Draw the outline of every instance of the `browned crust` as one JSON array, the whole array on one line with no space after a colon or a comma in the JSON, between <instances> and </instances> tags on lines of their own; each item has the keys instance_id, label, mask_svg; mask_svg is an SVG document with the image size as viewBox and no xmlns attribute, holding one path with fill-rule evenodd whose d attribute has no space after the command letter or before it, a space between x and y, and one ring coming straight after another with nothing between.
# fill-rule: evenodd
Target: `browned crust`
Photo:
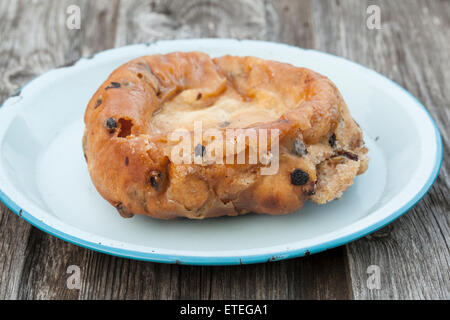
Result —
<instances>
[{"instance_id":1,"label":"browned crust","mask_svg":"<svg viewBox=\"0 0 450 320\"><path fill-rule=\"evenodd\" d=\"M339 197L352 182L355 175L363 173L367 168L368 160L360 128L351 117L344 101L336 87L329 79L310 70L272 61L267 61L251 57L236 57L228 56L212 59L204 53L193 52L141 57L125 64L114 71L93 96L86 109L83 147L92 180L99 193L123 215L142 214L163 219L179 217L200 218L243 214L249 212L275 214L286 214L301 208L308 197L319 203L325 203ZM260 165L177 165L170 161L166 151L168 144L166 134L157 131L150 125L150 120L164 104L185 90L198 88L201 93L198 97L200 107L206 107L229 88L242 95L242 99L258 99L262 89L274 92L287 105L293 106L277 120L254 124L250 127L280 129L280 167L278 175L262 176L259 172ZM290 173L296 169L301 169L309 174L309 182L302 186L293 186L290 181ZM292 151L293 140L300 138L308 150L308 155L300 156ZM116 121L117 129L113 132L105 127L105 121L110 118ZM339 188L327 189L328 181L336 186L339 179L346 182ZM336 167L335 157L340 157L339 170L327 170L327 166ZM336 141L333 148L329 141L333 133ZM340 176L343 171L346 177Z\"/></svg>"}]
</instances>

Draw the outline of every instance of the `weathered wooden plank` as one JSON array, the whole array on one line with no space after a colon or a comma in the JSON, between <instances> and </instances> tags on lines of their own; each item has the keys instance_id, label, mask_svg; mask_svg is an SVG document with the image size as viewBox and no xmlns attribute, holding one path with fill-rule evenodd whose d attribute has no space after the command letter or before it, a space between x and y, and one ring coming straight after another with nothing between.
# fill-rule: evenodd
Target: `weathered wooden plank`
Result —
<instances>
[{"instance_id":1,"label":"weathered wooden plank","mask_svg":"<svg viewBox=\"0 0 450 320\"><path fill-rule=\"evenodd\" d=\"M31 227L26 223L10 212L4 205L0 203L0 227L1 231L0 252L0 299L14 299L18 294L18 290L24 258L24 253L29 232ZM7 39L8 35L13 32L17 10L17 3L12 5L5 2L0 2L0 39L2 39L0 46L0 72L2 85L0 87L0 102L12 93L12 89L4 86L6 74L8 69L13 63L17 63L17 59L14 59L11 53L13 45L11 41L3 41L3 39Z\"/></svg>"},{"instance_id":2,"label":"weathered wooden plank","mask_svg":"<svg viewBox=\"0 0 450 320\"><path fill-rule=\"evenodd\" d=\"M420 99L434 116L442 132L445 146L444 159L449 157L450 133L450 110L449 106L450 94L450 1L410 1L406 3L399 1L353 1L313 1L313 11L316 46L319 50L331 52L348 58L381 72L402 85ZM353 243L347 246L353 289L356 299L394 298L399 299L420 298L433 299L450 297L450 197L450 166L447 160L444 164L439 177L430 193L412 210L379 234ZM369 30L366 26L366 8L374 4L381 8L382 30ZM367 277L366 270L369 265L378 265L381 269L381 290L371 290L367 288L366 281Z\"/></svg>"},{"instance_id":3,"label":"weathered wooden plank","mask_svg":"<svg viewBox=\"0 0 450 320\"><path fill-rule=\"evenodd\" d=\"M149 42L159 40L190 38L213 37L247 39L258 39L277 40L281 29L280 15L272 4L261 0L252 0L224 1L218 0L202 1L194 0L186 1L180 0L158 1L137 1L133 0L121 3L116 41L116 46L128 44Z\"/></svg>"},{"instance_id":4,"label":"weathered wooden plank","mask_svg":"<svg viewBox=\"0 0 450 320\"><path fill-rule=\"evenodd\" d=\"M311 1L308 0L302 1L280 0L282 1L273 1L276 11L279 15L280 27L279 25L280 30L279 34L275 41L288 43L299 47L313 49L315 40L314 35L311 7Z\"/></svg>"},{"instance_id":5,"label":"weathered wooden plank","mask_svg":"<svg viewBox=\"0 0 450 320\"><path fill-rule=\"evenodd\" d=\"M24 10L24 3L16 1L12 2L6 2L4 1L0 3L0 39L0 72L1 76L0 95L0 100L2 101L16 90L28 80L35 75L41 72L46 66L45 61L34 61L31 63L36 54L40 50L46 50L44 42L40 45L31 40L31 35L27 35L29 28L33 28L38 21L32 19L31 24L27 24L27 29L18 27L26 16L25 11L31 16L32 11ZM27 244L31 230L31 226L12 213L2 204L0 204L0 226L1 230L0 253L0 299L15 299L20 295L19 288L23 269L25 262ZM28 40L31 42L30 46L24 46L22 42L18 42L17 39ZM37 11L37 17L41 17Z\"/></svg>"},{"instance_id":6,"label":"weathered wooden plank","mask_svg":"<svg viewBox=\"0 0 450 320\"><path fill-rule=\"evenodd\" d=\"M312 256L308 258L254 265L221 267L202 267L160 264L128 260L86 251L79 260L81 271L82 287L79 298L86 299L307 299L325 298L330 299L348 299L351 295L351 288L346 278L346 266L342 258L343 254L343 247L318 255Z\"/></svg>"},{"instance_id":7,"label":"weathered wooden plank","mask_svg":"<svg viewBox=\"0 0 450 320\"><path fill-rule=\"evenodd\" d=\"M50 69L78 59L83 54L88 55L94 50L102 50L112 46L111 38L104 37L98 38L96 31L103 30L105 25L114 25L116 1L96 1L92 12L92 2L84 1L60 1L56 2L42 1L2 1L0 5L0 72L1 76L0 95L2 101L21 86L36 76ZM75 264L85 250L56 239L32 227L12 213L2 204L0 208L0 225L2 232L2 241L0 241L0 298L10 299L19 298L74 298L78 296L78 291L69 291L66 287L66 270L68 265ZM71 30L66 27L67 9L69 5L78 5L82 10L82 21L90 20L89 26L82 24L81 30ZM85 44L82 49L81 42Z\"/></svg>"},{"instance_id":8,"label":"weathered wooden plank","mask_svg":"<svg viewBox=\"0 0 450 320\"><path fill-rule=\"evenodd\" d=\"M333 299L348 299L351 295L351 288L346 286L346 267L343 258L343 247L319 255L298 259L254 265L223 267L204 267L200 268L192 267L182 267L180 276L181 298L192 299L318 299L322 298Z\"/></svg>"}]
</instances>

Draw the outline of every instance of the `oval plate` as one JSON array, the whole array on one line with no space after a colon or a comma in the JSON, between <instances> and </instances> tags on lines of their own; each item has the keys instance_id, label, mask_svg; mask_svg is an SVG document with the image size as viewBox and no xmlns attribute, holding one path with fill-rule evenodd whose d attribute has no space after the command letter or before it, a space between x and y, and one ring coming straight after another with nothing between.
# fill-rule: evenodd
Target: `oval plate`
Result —
<instances>
[{"instance_id":1,"label":"oval plate","mask_svg":"<svg viewBox=\"0 0 450 320\"><path fill-rule=\"evenodd\" d=\"M431 186L438 174L442 160L442 142L437 127L429 114L419 101L398 85L374 71L344 59L320 52L270 42L209 39L167 41L123 47L102 52L89 59L82 59L72 66L53 70L35 79L17 94L6 101L0 110L0 199L14 212L41 230L72 243L94 250L127 258L169 263L208 265L245 264L278 260L311 254L342 245L377 230L397 218L419 201ZM249 215L237 217L225 217L200 221L185 220L161 221L138 215L131 219L122 219L112 207L98 195L90 180L81 147L84 111L89 99L112 70L129 60L140 56L175 51L204 51L212 56L231 55L248 55L285 62L312 69L329 77L341 91L354 118L363 128L371 159L369 170L364 175L357 177L354 184L340 200L321 206L308 202L301 211L285 216Z\"/></svg>"}]
</instances>

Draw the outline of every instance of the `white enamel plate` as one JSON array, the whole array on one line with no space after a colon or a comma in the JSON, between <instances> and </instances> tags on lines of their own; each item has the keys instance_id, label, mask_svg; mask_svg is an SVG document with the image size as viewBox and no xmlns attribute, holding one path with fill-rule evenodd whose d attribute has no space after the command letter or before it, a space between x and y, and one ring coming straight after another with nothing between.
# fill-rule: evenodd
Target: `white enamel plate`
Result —
<instances>
[{"instance_id":1,"label":"white enamel plate","mask_svg":"<svg viewBox=\"0 0 450 320\"><path fill-rule=\"evenodd\" d=\"M424 107L404 89L377 73L347 60L327 54L280 44L264 42L210 39L167 41L125 47L102 52L89 59L82 59L72 66L53 70L37 78L4 103L0 110L0 198L10 209L35 226L66 241L101 252L129 258L161 262L206 265L220 265L271 261L311 254L344 244L377 230L397 218L420 200L434 182L442 161L442 142L436 125ZM126 219L121 218L109 204L99 196L90 180L81 147L84 111L89 99L112 70L129 60L140 56L175 51L204 51L212 56L231 55L248 55L285 62L309 68L329 77L341 91L353 116L363 129L371 160L368 172L356 178L354 185L340 199L322 207L309 202L301 211L285 216L248 215L237 217L225 217L200 221L185 220L161 221L142 216Z\"/></svg>"}]
</instances>

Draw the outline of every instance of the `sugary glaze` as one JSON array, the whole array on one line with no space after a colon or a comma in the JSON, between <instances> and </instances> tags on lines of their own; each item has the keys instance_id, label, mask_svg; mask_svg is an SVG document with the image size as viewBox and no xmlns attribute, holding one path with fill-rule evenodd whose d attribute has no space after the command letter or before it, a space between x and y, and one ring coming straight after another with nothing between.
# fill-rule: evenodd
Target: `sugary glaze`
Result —
<instances>
[{"instance_id":1,"label":"sugary glaze","mask_svg":"<svg viewBox=\"0 0 450 320\"><path fill-rule=\"evenodd\" d=\"M308 198L318 203L325 203L341 196L352 183L355 176L364 172L368 164L367 153L359 126L352 119L339 91L329 79L310 70L272 61L267 61L251 57L238 57L226 56L214 59L202 53L193 52L141 57L118 68L96 92L88 105L85 116L86 128L83 141L83 146L91 178L99 193L124 215L142 214L165 219L177 217L200 218L251 213L286 214L301 208ZM175 144L167 136L176 129L193 131L195 121L201 121L203 129L213 128L223 132L232 128L279 129L279 169L275 175L262 175L260 169L271 165L270 161L256 164L230 164L201 161L197 164L178 164L170 153ZM215 142L203 140L200 147L209 151ZM191 151L194 159L197 147L193 145ZM224 150L223 159L232 151Z\"/></svg>"}]
</instances>

